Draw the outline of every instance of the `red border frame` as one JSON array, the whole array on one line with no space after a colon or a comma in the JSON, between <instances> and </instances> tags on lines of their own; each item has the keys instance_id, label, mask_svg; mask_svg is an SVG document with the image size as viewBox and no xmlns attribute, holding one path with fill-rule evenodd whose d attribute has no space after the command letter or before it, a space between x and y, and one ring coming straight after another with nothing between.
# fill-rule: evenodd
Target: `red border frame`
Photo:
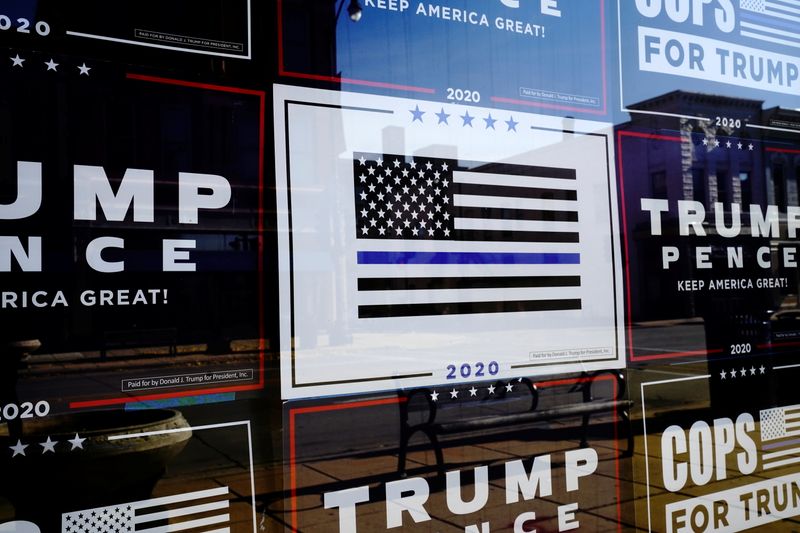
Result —
<instances>
[{"instance_id":1,"label":"red border frame","mask_svg":"<svg viewBox=\"0 0 800 533\"><path fill-rule=\"evenodd\" d=\"M722 349L707 350L706 349L638 356L634 355L633 337L631 319L631 284L630 279L627 210L627 204L625 195L624 170L622 161L623 143L623 137L627 137L662 140L676 142L682 142L681 137L631 131L617 130L617 161L623 232L625 282L626 288L625 294L626 300L626 321L629 362L637 362L664 359L681 358L695 356L705 356L722 353ZM789 341L785 343L769 343L756 345L760 349L783 346L799 346L800 342L794 341ZM765 152L800 154L800 150L764 147Z\"/></svg>"},{"instance_id":2,"label":"red border frame","mask_svg":"<svg viewBox=\"0 0 800 533\"><path fill-rule=\"evenodd\" d=\"M257 230L258 242L258 271L259 343L259 381L255 384L188 390L131 396L117 397L93 400L74 401L69 403L69 407L73 409L99 407L145 401L244 391L264 389L265 383L264 369L265 365L265 314L264 291L264 154L266 95L265 91L210 84L167 78L131 73L126 73L126 79L146 82L255 96L259 97L259 131L258 176L258 226Z\"/></svg>"},{"instance_id":3,"label":"red border frame","mask_svg":"<svg viewBox=\"0 0 800 533\"><path fill-rule=\"evenodd\" d=\"M369 400L340 404L332 404L295 408L289 407L289 458L290 480L290 511L291 520L289 525L291 531L298 532L297 507L296 441L296 415L303 414L325 412L382 405L398 404L405 402L406 398L398 396L390 398L375 400ZM620 460L617 410L615 405L613 412L614 428L615 471L617 511L617 531L622 532L621 485L619 460ZM593 379L591 378L570 378L559 380L554 380L536 383L537 388L584 383ZM617 381L612 375L602 375L595 378L596 381L612 381L612 398L618 396Z\"/></svg>"},{"instance_id":4,"label":"red border frame","mask_svg":"<svg viewBox=\"0 0 800 533\"><path fill-rule=\"evenodd\" d=\"M283 29L283 0L277 0L278 75L282 76L338 83L393 89L430 94L436 94L435 89L377 81L321 75L290 71L286 70L284 64ZM489 96L490 101L505 103L510 103L524 106L563 110L605 116L607 112L607 96L608 92L606 56L606 29L605 0L600 0L601 62L602 97L603 101L602 109L596 109L565 106L544 102L529 101L497 96Z\"/></svg>"}]
</instances>

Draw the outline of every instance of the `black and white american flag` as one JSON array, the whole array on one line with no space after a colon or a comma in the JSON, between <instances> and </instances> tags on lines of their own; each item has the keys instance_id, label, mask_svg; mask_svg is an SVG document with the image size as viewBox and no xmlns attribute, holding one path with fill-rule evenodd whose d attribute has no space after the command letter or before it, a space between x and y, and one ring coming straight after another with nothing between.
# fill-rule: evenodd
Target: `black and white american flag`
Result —
<instances>
[{"instance_id":1,"label":"black and white american flag","mask_svg":"<svg viewBox=\"0 0 800 533\"><path fill-rule=\"evenodd\" d=\"M359 302L358 314L361 319L454 314L581 310L579 266L580 262L576 173L574 169L501 163L469 163L443 158L363 153L355 153L353 157L359 295L381 291L390 300L379 304ZM520 290L539 288L538 296L520 298Z\"/></svg>"},{"instance_id":2,"label":"black and white american flag","mask_svg":"<svg viewBox=\"0 0 800 533\"><path fill-rule=\"evenodd\" d=\"M800 0L740 0L739 4L740 8L739 21L741 35L765 42L798 48L800 48Z\"/></svg>"},{"instance_id":3,"label":"black and white american flag","mask_svg":"<svg viewBox=\"0 0 800 533\"><path fill-rule=\"evenodd\" d=\"M112 506L83 510L62 514L62 533L113 533L132 532L155 533L181 532L194 533L230 533L229 496L229 487L217 488L155 498Z\"/></svg>"},{"instance_id":4,"label":"black and white american flag","mask_svg":"<svg viewBox=\"0 0 800 533\"><path fill-rule=\"evenodd\" d=\"M765 470L800 463L800 405L793 405L768 409L760 411L760 424L762 459L762 465Z\"/></svg>"}]
</instances>

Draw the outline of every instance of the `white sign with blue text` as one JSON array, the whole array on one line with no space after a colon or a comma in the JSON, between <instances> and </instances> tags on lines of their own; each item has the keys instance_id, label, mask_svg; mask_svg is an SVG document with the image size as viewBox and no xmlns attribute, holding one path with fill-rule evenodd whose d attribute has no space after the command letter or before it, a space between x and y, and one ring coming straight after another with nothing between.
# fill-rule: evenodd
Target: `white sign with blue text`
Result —
<instances>
[{"instance_id":1,"label":"white sign with blue text","mask_svg":"<svg viewBox=\"0 0 800 533\"><path fill-rule=\"evenodd\" d=\"M765 100L766 107L797 108L796 98L800 93L800 6L795 0L631 0L618 2L622 102L623 108L676 89L705 93L721 93L754 100Z\"/></svg>"}]
</instances>

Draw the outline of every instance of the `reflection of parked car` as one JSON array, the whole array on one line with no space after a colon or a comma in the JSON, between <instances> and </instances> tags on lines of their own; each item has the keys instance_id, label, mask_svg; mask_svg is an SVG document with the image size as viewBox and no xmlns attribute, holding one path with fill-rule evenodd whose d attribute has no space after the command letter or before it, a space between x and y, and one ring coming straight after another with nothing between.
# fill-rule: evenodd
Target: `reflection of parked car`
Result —
<instances>
[{"instance_id":1,"label":"reflection of parked car","mask_svg":"<svg viewBox=\"0 0 800 533\"><path fill-rule=\"evenodd\" d=\"M771 337L773 341L778 341L794 339L800 339L800 309L791 309L789 310L784 310L773 313L770 318L771 330Z\"/></svg>"}]
</instances>

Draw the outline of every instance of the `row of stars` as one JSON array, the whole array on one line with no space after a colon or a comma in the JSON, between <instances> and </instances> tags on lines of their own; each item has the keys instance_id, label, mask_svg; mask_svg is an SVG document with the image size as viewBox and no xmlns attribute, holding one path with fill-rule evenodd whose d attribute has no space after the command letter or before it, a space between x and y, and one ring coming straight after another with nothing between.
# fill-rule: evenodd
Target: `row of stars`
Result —
<instances>
[{"instance_id":1,"label":"row of stars","mask_svg":"<svg viewBox=\"0 0 800 533\"><path fill-rule=\"evenodd\" d=\"M477 393L481 390L473 386L466 391L470 393L470 397L477 397ZM454 388L452 390L448 391L450 395L450 399L457 399L460 392L462 392ZM438 391L434 390L430 395L432 401L436 402L439 398L440 393ZM489 395L494 395L497 387L493 384L486 388ZM509 382L509 383L504 386L506 392L513 392L513 384Z\"/></svg>"},{"instance_id":2,"label":"row of stars","mask_svg":"<svg viewBox=\"0 0 800 533\"><path fill-rule=\"evenodd\" d=\"M121 531L120 527L124 527L127 522L125 519L131 514L132 510L131 504L124 507L117 507L112 510L106 508L99 512L97 510L87 511L73 515L67 515L66 519L68 524L74 525L80 532L91 522L95 524L113 526L113 524L121 524L114 531ZM71 527L67 527L65 531L70 531ZM126 530L130 530L129 525ZM123 517L116 516L121 514Z\"/></svg>"},{"instance_id":3,"label":"row of stars","mask_svg":"<svg viewBox=\"0 0 800 533\"><path fill-rule=\"evenodd\" d=\"M26 59L19 56L17 53L15 57L8 57L12 62L12 68L15 67L24 68L24 63ZM42 63L47 66L47 71L51 71L58 72L58 68L60 64L55 62L52 57L50 60ZM79 70L79 75L83 75L90 76L89 71L93 68L88 66L84 63L75 67Z\"/></svg>"},{"instance_id":4,"label":"row of stars","mask_svg":"<svg viewBox=\"0 0 800 533\"><path fill-rule=\"evenodd\" d=\"M724 370L720 371L720 378L724 380L729 374L731 378L736 378L738 374L741 377L746 377L747 375L748 369L742 367L741 370L731 369L729 373ZM758 368L752 366L749 370L750 375L752 376L756 375L757 369L761 375L765 374L765 368L763 365Z\"/></svg>"},{"instance_id":5,"label":"row of stars","mask_svg":"<svg viewBox=\"0 0 800 533\"><path fill-rule=\"evenodd\" d=\"M375 175L375 169L372 167L366 168L368 175L366 175L362 172L359 176L360 183L366 183L373 175L378 183L382 185L386 179L392 179L396 185L400 184L402 180L398 175L392 176L392 172L389 168L385 172L385 176L379 174ZM425 171L419 170L416 177L412 175L409 181L412 185L416 185L418 181L423 180L427 182L428 186L432 186L434 182L439 184L441 173L437 170L433 172L433 178L425 178ZM401 172L403 178L408 178L410 171L404 168ZM445 187L449 183L446 179L443 181ZM375 185L371 185L371 190L374 190ZM391 185L386 186L391 188Z\"/></svg>"},{"instance_id":6,"label":"row of stars","mask_svg":"<svg viewBox=\"0 0 800 533\"><path fill-rule=\"evenodd\" d=\"M116 507L112 510L106 508L101 510L91 510L91 512L87 511L78 513L74 515L68 515L67 520L74 523L81 520L85 520L87 518L98 517L98 511L103 515L108 515L109 512L114 513L120 513L120 511L124 512L133 510L132 509L131 505L126 505L123 507Z\"/></svg>"},{"instance_id":7,"label":"row of stars","mask_svg":"<svg viewBox=\"0 0 800 533\"><path fill-rule=\"evenodd\" d=\"M370 199L368 195L362 192L359 197L364 201L369 201L368 205L369 209L364 208L359 212L364 219L370 212L375 211L380 218L394 213L396 218L401 218L406 211L410 211L413 206L407 202L399 203L393 206L391 199L382 204ZM443 206L441 203L433 203L434 199L429 194L428 196L412 194L408 197L416 207L418 199L423 204L428 203L427 209L431 211L429 213L424 205L420 205L420 212L414 211L409 213L415 220L419 214L430 219L437 214L442 212ZM378 193L377 198L378 202L383 202L384 197L383 193ZM439 200L445 204L449 203L449 197L444 197ZM450 219L449 214L445 211L442 215L445 221ZM402 195L396 193L395 198L398 203L402 200Z\"/></svg>"},{"instance_id":8,"label":"row of stars","mask_svg":"<svg viewBox=\"0 0 800 533\"><path fill-rule=\"evenodd\" d=\"M433 196L426 193L424 184L417 186L418 179L412 178L410 181L411 185L418 188L419 196L414 193L409 186L405 185L402 188L402 193L394 193L395 199L400 202L402 194L409 195L414 203L419 198L427 199L429 204L433 202ZM438 186L447 187L450 181L446 179L439 181L438 174L435 179L428 178L426 181L428 187L435 187L433 191L435 195L442 196L443 190ZM387 193L392 194L394 189L390 183L384 186ZM367 187L370 193L375 192L377 185L370 183ZM362 189L360 195L362 200L366 200L367 192ZM378 176L377 181L382 186L384 180L383 176ZM394 177L395 185L399 186L401 181L399 177ZM362 174L359 178L361 183L366 183L366 177ZM383 201L383 195L379 192L378 199Z\"/></svg>"},{"instance_id":9,"label":"row of stars","mask_svg":"<svg viewBox=\"0 0 800 533\"><path fill-rule=\"evenodd\" d=\"M85 525L75 524L76 530L74 530L78 533L94 533L98 531L97 529L90 525L90 529L86 529ZM129 525L124 525L120 523L120 525L115 527L113 531L116 533L128 531L132 531L132 527ZM68 533L72 533L73 530L68 526L65 531ZM100 523L104 525L107 523L104 521ZM109 522L108 526L110 527L113 525ZM83 523L88 525L88 520ZM106 529L101 530L104 531L111 531Z\"/></svg>"},{"instance_id":10,"label":"row of stars","mask_svg":"<svg viewBox=\"0 0 800 533\"><path fill-rule=\"evenodd\" d=\"M390 162L392 163L393 167L390 167L387 163L386 168L400 168L402 164L401 160L397 158ZM376 166L380 167L384 167L384 160L379 157L375 162ZM365 166L368 160L362 155L358 160L361 166ZM426 170L433 170L434 164L428 161L424 165ZM448 163L444 162L441 165L441 171L447 171L449 168ZM411 169L416 169L417 161L412 161L408 164ZM374 169L369 173L374 175Z\"/></svg>"},{"instance_id":11,"label":"row of stars","mask_svg":"<svg viewBox=\"0 0 800 533\"><path fill-rule=\"evenodd\" d=\"M507 126L507 132L517 132L516 126L520 123L514 119L512 114L507 121L500 121L501 119L493 118L491 112L485 117L481 119L485 122L485 129L491 129L496 130L495 125L498 121L505 123ZM480 117L470 115L467 109L463 115L457 115L462 121L462 127L473 127L473 120ZM431 113L438 118L437 124L441 124L450 125L449 120L452 114L447 113L442 107L439 113ZM408 110L412 115L412 123L418 120L424 124L423 116L428 112L421 110L417 104L414 109Z\"/></svg>"},{"instance_id":12,"label":"row of stars","mask_svg":"<svg viewBox=\"0 0 800 533\"><path fill-rule=\"evenodd\" d=\"M721 145L719 139L714 138L704 137L702 141L703 146L707 146L720 147ZM734 145L731 140L727 140L724 144L725 148L731 149ZM745 145L740 141L735 144L738 150L742 150ZM748 143L750 144L746 145L748 150L751 151L755 149L753 143Z\"/></svg>"},{"instance_id":13,"label":"row of stars","mask_svg":"<svg viewBox=\"0 0 800 533\"><path fill-rule=\"evenodd\" d=\"M423 222L420 222L420 226L416 227L410 227L411 222L408 220L402 220L404 227L393 228L391 219L387 223L389 228L383 226L377 227L378 232L380 236L385 236L387 231L394 229L397 236L402 236L405 229L410 229L413 236L424 235L426 231L431 237L436 235L436 230L441 228L425 228ZM370 227L366 226L361 227L362 235L369 235ZM441 231L445 237L449 237L451 231L447 228ZM436 222L437 226L441 226L441 222Z\"/></svg>"},{"instance_id":14,"label":"row of stars","mask_svg":"<svg viewBox=\"0 0 800 533\"><path fill-rule=\"evenodd\" d=\"M19 439L15 446L8 446L12 451L12 458L18 455L27 456L26 449L31 445L22 443L21 439ZM55 453L55 447L60 441L53 441L49 435L45 441L37 444L42 447L42 455L43 455L49 452ZM72 451L76 449L84 449L83 444L86 438L82 438L76 433L74 439L69 439L65 440L72 445L69 451Z\"/></svg>"},{"instance_id":15,"label":"row of stars","mask_svg":"<svg viewBox=\"0 0 800 533\"><path fill-rule=\"evenodd\" d=\"M384 203L386 210L382 208L374 201L370 201L368 205L370 210L363 208L360 212L362 218L366 218L370 212L375 211L378 217L381 218L394 213L396 218L402 218L403 212L411 210L411 205L406 202L393 206L390 202ZM409 213L415 220L420 215L430 219L434 218L435 214L441 212L442 204L433 204L433 199L429 196L427 197L420 197L424 204L426 199L430 204L428 207L434 210L429 212L422 208L419 213L415 210ZM443 215L444 220L449 220L449 213L445 212ZM416 202L417 198L416 195L411 195L412 202ZM383 201L382 194L378 194L378 199ZM377 221L370 220L373 227ZM362 198L364 201L368 198ZM400 201L399 197L396 201Z\"/></svg>"}]
</instances>

